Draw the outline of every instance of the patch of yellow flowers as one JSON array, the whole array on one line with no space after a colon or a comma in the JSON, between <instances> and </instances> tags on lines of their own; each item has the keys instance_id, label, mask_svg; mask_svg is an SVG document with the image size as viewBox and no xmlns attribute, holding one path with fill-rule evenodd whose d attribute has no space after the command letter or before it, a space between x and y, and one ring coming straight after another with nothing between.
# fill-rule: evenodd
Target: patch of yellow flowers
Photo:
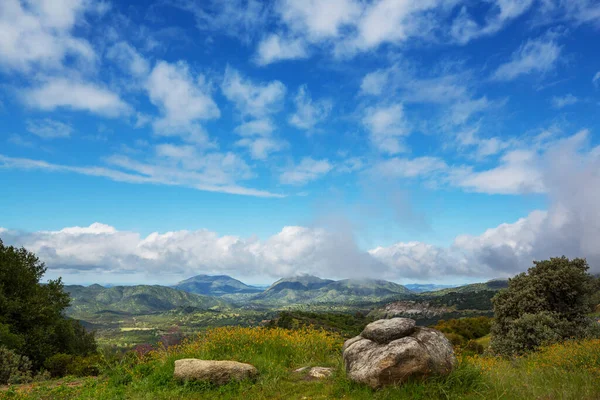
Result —
<instances>
[{"instance_id":1,"label":"patch of yellow flowers","mask_svg":"<svg viewBox=\"0 0 600 400\"><path fill-rule=\"evenodd\" d=\"M157 359L167 359L188 357L210 359L228 359L251 363L257 359L267 359L275 363L290 365L294 365L315 362L327 362L340 353L343 340L339 335L319 329L309 327L296 330L289 330L281 328L249 327L242 327L230 326L210 329L194 338L185 341L179 345L170 347L165 351L154 352L153 357Z\"/></svg>"},{"instance_id":2,"label":"patch of yellow flowers","mask_svg":"<svg viewBox=\"0 0 600 400\"><path fill-rule=\"evenodd\" d=\"M573 340L542 347L536 352L510 360L504 359L499 357L475 355L466 357L465 361L477 366L484 372L497 371L513 367L523 367L529 374L539 370L548 369L558 369L566 371L586 371L595 374L600 378L600 339L590 339L588 340Z\"/></svg>"}]
</instances>

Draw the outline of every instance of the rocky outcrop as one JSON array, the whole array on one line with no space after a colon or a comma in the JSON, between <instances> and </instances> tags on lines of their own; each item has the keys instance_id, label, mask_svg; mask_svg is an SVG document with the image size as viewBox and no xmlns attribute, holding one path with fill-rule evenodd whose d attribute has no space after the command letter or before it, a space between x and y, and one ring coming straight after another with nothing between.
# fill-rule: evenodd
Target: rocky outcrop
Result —
<instances>
[{"instance_id":1,"label":"rocky outcrop","mask_svg":"<svg viewBox=\"0 0 600 400\"><path fill-rule=\"evenodd\" d=\"M441 332L430 328L416 327L415 321L407 318L392 318L394 319L376 321L368 325L360 335L345 342L343 349L343 358L348 377L352 380L377 388L385 385L400 384L412 378L424 378L434 375L444 375L450 373L456 365L457 361L451 344Z\"/></svg>"},{"instance_id":2,"label":"rocky outcrop","mask_svg":"<svg viewBox=\"0 0 600 400\"><path fill-rule=\"evenodd\" d=\"M257 370L253 365L232 361L222 361L191 359L181 359L175 361L174 379L189 381L187 380L207 381L219 385L227 383L234 380L238 381L241 380L255 378L258 374Z\"/></svg>"}]
</instances>

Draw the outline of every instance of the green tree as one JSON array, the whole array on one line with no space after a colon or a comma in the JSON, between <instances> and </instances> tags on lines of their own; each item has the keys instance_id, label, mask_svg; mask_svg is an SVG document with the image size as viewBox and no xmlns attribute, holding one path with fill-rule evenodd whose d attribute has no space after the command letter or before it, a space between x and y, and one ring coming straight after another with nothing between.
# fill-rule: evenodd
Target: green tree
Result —
<instances>
[{"instance_id":1,"label":"green tree","mask_svg":"<svg viewBox=\"0 0 600 400\"><path fill-rule=\"evenodd\" d=\"M13 350L28 357L36 369L42 366L46 358L58 353L85 355L96 351L96 346L93 334L87 333L79 323L64 316L64 310L70 305L70 297L63 289L63 285L60 279L52 280L45 284L39 283L46 270L45 265L32 253L23 248L5 246L0 239L0 345Z\"/></svg>"},{"instance_id":2,"label":"green tree","mask_svg":"<svg viewBox=\"0 0 600 400\"><path fill-rule=\"evenodd\" d=\"M585 259L576 258L571 260L564 257L541 261L534 261L534 266L529 269L527 273L522 273L509 280L509 287L499 292L493 299L495 318L492 327L491 348L499 354L508 355L521 354L535 349L542 345L564 340L568 338L580 338L589 334L593 322L585 315L591 311L590 298L594 292L594 278L587 272L589 268Z\"/></svg>"}]
</instances>

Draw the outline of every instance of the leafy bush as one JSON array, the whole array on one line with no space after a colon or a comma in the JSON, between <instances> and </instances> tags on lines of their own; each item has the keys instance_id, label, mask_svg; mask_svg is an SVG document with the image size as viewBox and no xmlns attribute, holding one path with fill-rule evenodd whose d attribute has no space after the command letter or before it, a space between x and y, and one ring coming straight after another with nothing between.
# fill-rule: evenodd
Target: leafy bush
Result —
<instances>
[{"instance_id":1,"label":"leafy bush","mask_svg":"<svg viewBox=\"0 0 600 400\"><path fill-rule=\"evenodd\" d=\"M585 314L591 311L590 297L594 292L593 288L594 280L587 272L588 268L587 262L583 259L570 260L564 257L541 261L534 261L535 266L509 280L508 288L499 292L493 300L495 317L492 327L492 336L491 347L497 353L503 355L519 355L546 345L570 338L581 338L589 336L592 322Z\"/></svg>"},{"instance_id":2,"label":"leafy bush","mask_svg":"<svg viewBox=\"0 0 600 400\"><path fill-rule=\"evenodd\" d=\"M44 366L51 375L53 377L61 377L66 375L69 367L73 360L73 357L74 356L62 353L58 353L46 359L44 363Z\"/></svg>"},{"instance_id":3,"label":"leafy bush","mask_svg":"<svg viewBox=\"0 0 600 400\"><path fill-rule=\"evenodd\" d=\"M19 355L13 351L4 347L0 347L0 384L9 384L30 382L32 379L32 370L31 372L32 365L27 357Z\"/></svg>"}]
</instances>

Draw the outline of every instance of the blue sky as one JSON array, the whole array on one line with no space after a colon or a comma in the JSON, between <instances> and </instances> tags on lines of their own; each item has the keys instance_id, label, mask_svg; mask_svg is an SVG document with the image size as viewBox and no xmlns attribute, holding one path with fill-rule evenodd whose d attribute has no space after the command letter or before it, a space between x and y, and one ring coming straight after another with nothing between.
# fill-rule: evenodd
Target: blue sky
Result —
<instances>
[{"instance_id":1,"label":"blue sky","mask_svg":"<svg viewBox=\"0 0 600 400\"><path fill-rule=\"evenodd\" d=\"M335 278L373 276L403 282L466 282L506 276L525 270L536 259L559 255L585 256L597 272L600 252L593 244L600 235L599 178L600 138L600 3L590 0L493 0L480 2L452 0L210 1L165 0L150 2L75 0L4 0L0 6L0 177L4 191L0 199L0 238L8 244L24 245L37 252L49 267L48 277L63 276L68 283L170 283L197 273L227 273L257 283L303 272Z\"/></svg>"}]
</instances>

